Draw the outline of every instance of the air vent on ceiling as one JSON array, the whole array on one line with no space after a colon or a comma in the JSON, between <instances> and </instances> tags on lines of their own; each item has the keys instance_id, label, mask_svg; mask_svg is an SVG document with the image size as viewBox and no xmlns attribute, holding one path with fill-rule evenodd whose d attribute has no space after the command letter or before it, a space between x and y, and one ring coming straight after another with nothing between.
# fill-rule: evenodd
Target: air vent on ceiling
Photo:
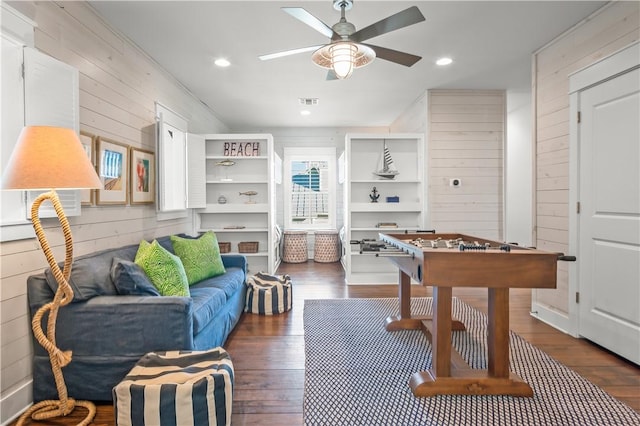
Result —
<instances>
[{"instance_id":1,"label":"air vent on ceiling","mask_svg":"<svg viewBox=\"0 0 640 426\"><path fill-rule=\"evenodd\" d=\"M317 98L299 98L299 101L300 105L310 106L311 105L317 105L319 101L319 99Z\"/></svg>"}]
</instances>

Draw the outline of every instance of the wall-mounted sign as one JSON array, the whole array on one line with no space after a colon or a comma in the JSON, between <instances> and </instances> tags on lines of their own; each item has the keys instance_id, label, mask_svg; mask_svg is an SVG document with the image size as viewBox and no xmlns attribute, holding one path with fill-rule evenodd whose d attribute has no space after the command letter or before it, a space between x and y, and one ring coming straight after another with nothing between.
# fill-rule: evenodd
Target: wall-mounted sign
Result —
<instances>
[{"instance_id":1,"label":"wall-mounted sign","mask_svg":"<svg viewBox=\"0 0 640 426\"><path fill-rule=\"evenodd\" d=\"M245 141L230 141L228 142L224 142L223 147L223 156L228 157L253 157L260 156L260 142L256 141L249 142Z\"/></svg>"}]
</instances>

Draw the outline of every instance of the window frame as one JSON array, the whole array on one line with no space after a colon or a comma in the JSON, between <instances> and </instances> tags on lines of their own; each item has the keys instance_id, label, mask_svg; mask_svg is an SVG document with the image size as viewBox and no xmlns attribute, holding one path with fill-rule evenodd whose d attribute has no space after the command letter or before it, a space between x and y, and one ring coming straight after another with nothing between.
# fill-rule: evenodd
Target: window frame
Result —
<instances>
[{"instance_id":1,"label":"window frame","mask_svg":"<svg viewBox=\"0 0 640 426\"><path fill-rule=\"evenodd\" d=\"M334 147L306 147L302 148L294 147L284 147L283 172L284 210L284 229L311 230L335 229L337 222L337 213L336 209L337 201L337 180L336 151ZM297 222L293 222L291 211L292 205L291 201L292 187L292 163L301 161L326 161L328 164L328 184L329 204L328 208L329 214L328 222L313 224L304 224Z\"/></svg>"}]
</instances>

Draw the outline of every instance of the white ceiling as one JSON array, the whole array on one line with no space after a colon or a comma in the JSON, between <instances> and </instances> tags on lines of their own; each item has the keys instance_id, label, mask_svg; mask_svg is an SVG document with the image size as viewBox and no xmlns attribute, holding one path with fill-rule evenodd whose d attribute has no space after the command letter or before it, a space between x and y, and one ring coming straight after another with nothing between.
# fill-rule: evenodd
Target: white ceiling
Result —
<instances>
[{"instance_id":1,"label":"white ceiling","mask_svg":"<svg viewBox=\"0 0 640 426\"><path fill-rule=\"evenodd\" d=\"M135 43L213 110L234 131L271 127L351 127L388 126L426 90L448 88L528 90L531 79L531 53L589 15L605 3L593 1L378 1L356 0L352 9L347 12L347 20L360 29L414 5L419 7L426 21L369 40L372 44L422 56L422 60L410 68L378 59L366 67L359 69L347 80L325 81L328 72L313 63L309 52L267 61L258 60L259 55L329 42L323 35L279 9L285 6L301 6L331 27L341 16L333 9L331 1L90 1L92 5L105 20ZM312 114L301 117L300 97L319 98L319 104L307 108ZM441 56L451 56L455 63L445 68L435 66L434 61ZM224 56L233 64L225 69L214 66L212 60Z\"/></svg>"}]
</instances>

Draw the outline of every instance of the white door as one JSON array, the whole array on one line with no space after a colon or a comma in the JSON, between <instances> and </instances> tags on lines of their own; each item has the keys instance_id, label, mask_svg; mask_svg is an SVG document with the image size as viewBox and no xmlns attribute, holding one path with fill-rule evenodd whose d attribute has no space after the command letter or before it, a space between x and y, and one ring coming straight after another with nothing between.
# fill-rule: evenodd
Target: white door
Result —
<instances>
[{"instance_id":1,"label":"white door","mask_svg":"<svg viewBox=\"0 0 640 426\"><path fill-rule=\"evenodd\" d=\"M579 192L580 212L578 221L579 239L578 265L580 300L579 305L579 334L640 365L640 70L636 69L579 92L579 106L581 121L579 128Z\"/></svg>"}]
</instances>

